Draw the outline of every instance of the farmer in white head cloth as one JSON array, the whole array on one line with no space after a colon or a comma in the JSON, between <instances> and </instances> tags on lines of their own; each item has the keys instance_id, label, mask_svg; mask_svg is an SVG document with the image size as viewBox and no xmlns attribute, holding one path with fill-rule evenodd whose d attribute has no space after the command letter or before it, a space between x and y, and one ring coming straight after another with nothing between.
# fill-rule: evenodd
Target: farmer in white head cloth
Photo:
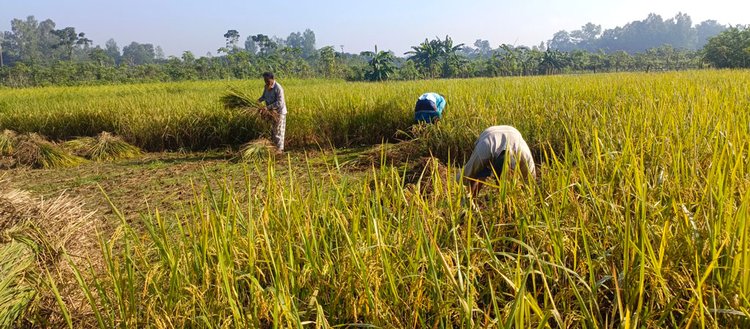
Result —
<instances>
[{"instance_id":1,"label":"farmer in white head cloth","mask_svg":"<svg viewBox=\"0 0 750 329\"><path fill-rule=\"evenodd\" d=\"M508 169L513 170L519 168L525 179L535 176L535 164L530 149L519 131L511 126L493 126L484 130L477 139L473 152L457 178L463 178L464 184L471 186L471 195L476 196L483 184L483 180L491 176L497 175L499 177L506 163Z\"/></svg>"}]
</instances>

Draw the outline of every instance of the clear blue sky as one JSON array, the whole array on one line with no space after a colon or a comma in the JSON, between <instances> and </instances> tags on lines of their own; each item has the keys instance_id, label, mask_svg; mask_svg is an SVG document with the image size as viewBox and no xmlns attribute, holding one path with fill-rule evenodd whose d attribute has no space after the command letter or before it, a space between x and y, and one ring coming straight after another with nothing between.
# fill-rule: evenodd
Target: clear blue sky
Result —
<instances>
[{"instance_id":1,"label":"clear blue sky","mask_svg":"<svg viewBox=\"0 0 750 329\"><path fill-rule=\"evenodd\" d=\"M666 19L680 12L688 13L695 23L708 19L715 19L724 24L750 24L750 0L722 0L704 1L682 0L625 0L619 1L597 0L550 1L532 0L452 0L375 1L341 0L300 1L284 0L250 1L142 0L118 1L94 0L0 0L0 30L10 30L11 19L33 15L40 21L49 18L56 22L58 28L72 26L101 46L110 38L114 38L121 47L133 41L160 45L167 55L178 55L188 49L200 57L224 45L223 34L229 29L239 30L242 42L249 35L261 33L285 38L289 33L310 28L316 33L317 47L332 45L338 50L342 44L347 52L370 50L377 44L380 50L392 50L398 55L427 38L449 35L457 42L471 45L478 38L489 40L493 47L506 43L521 45L535 45L547 40L558 30L574 30L588 22L602 25L604 29L643 19L653 11Z\"/></svg>"}]
</instances>

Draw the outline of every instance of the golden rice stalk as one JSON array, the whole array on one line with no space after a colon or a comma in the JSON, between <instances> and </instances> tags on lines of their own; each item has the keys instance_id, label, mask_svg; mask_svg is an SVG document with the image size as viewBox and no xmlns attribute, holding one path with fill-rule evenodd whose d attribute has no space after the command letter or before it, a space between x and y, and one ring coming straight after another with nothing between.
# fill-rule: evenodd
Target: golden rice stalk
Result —
<instances>
[{"instance_id":1,"label":"golden rice stalk","mask_svg":"<svg viewBox=\"0 0 750 329\"><path fill-rule=\"evenodd\" d=\"M35 262L34 255L31 248L26 244L33 244L33 242L22 243L13 241L15 242L4 244L0 244L0 275L0 303L0 327L5 328L10 328L15 327L24 313L32 304L37 295L35 287L38 283L38 278L33 273Z\"/></svg>"},{"instance_id":2,"label":"golden rice stalk","mask_svg":"<svg viewBox=\"0 0 750 329\"><path fill-rule=\"evenodd\" d=\"M78 314L91 314L91 308L86 306L85 297L75 280L71 265L96 269L102 268L102 263L96 252L98 248L96 234L99 223L94 218L95 213L86 210L82 199L62 195L56 198L37 198L26 192L10 188L6 182L0 179L0 328L16 328L28 312L36 312L35 308L50 310L45 314L49 326L62 327L64 312L60 310L52 292L46 287L47 283L54 284L69 305L83 305L72 309ZM62 257L64 252L78 256L71 259L71 264ZM43 279L45 273L53 273L47 276L47 280Z\"/></svg>"},{"instance_id":3,"label":"golden rice stalk","mask_svg":"<svg viewBox=\"0 0 750 329\"><path fill-rule=\"evenodd\" d=\"M254 109L258 107L258 102L251 96L235 88L231 88L226 95L221 97L221 101L225 109Z\"/></svg>"},{"instance_id":4,"label":"golden rice stalk","mask_svg":"<svg viewBox=\"0 0 750 329\"><path fill-rule=\"evenodd\" d=\"M400 165L420 158L429 155L429 151L426 150L423 143L417 139L393 143L385 143L377 145L359 155L358 157L344 163L358 167L368 167L372 165L380 166L380 164Z\"/></svg>"},{"instance_id":5,"label":"golden rice stalk","mask_svg":"<svg viewBox=\"0 0 750 329\"><path fill-rule=\"evenodd\" d=\"M17 134L13 131L5 129L0 136L0 156L7 156L12 154L14 150L16 142Z\"/></svg>"},{"instance_id":6,"label":"golden rice stalk","mask_svg":"<svg viewBox=\"0 0 750 329\"><path fill-rule=\"evenodd\" d=\"M240 151L240 156L243 161L247 161L260 158L266 158L275 154L276 149L273 143L266 139L260 138L247 143L241 146Z\"/></svg>"},{"instance_id":7,"label":"golden rice stalk","mask_svg":"<svg viewBox=\"0 0 750 329\"><path fill-rule=\"evenodd\" d=\"M21 135L18 137L17 144L12 155L21 165L29 166L33 168L45 168L68 167L76 166L84 162L84 159L68 153L47 140L43 137L35 133Z\"/></svg>"},{"instance_id":8,"label":"golden rice stalk","mask_svg":"<svg viewBox=\"0 0 750 329\"><path fill-rule=\"evenodd\" d=\"M141 149L126 142L119 137L113 135L107 132L102 132L95 138L89 137L85 137L66 142L64 146L72 151L75 155L96 161L107 161L132 158L141 155Z\"/></svg>"},{"instance_id":9,"label":"golden rice stalk","mask_svg":"<svg viewBox=\"0 0 750 329\"><path fill-rule=\"evenodd\" d=\"M86 156L92 148L94 148L97 143L97 139L93 137L81 137L76 139L67 141L62 144L63 148L69 151L74 155L86 158L88 157Z\"/></svg>"},{"instance_id":10,"label":"golden rice stalk","mask_svg":"<svg viewBox=\"0 0 750 329\"><path fill-rule=\"evenodd\" d=\"M269 110L264 106L260 106L255 98L239 90L233 88L229 90L227 94L221 97L221 101L225 109L238 110L248 113L254 113L261 117L263 120L274 123L278 120L278 115L276 112Z\"/></svg>"}]
</instances>

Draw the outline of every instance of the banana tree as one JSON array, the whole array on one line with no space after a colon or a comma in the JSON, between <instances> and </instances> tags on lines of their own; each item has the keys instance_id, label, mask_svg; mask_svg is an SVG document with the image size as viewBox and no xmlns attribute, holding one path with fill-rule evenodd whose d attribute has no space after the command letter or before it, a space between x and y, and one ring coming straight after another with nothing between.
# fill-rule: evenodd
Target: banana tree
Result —
<instances>
[{"instance_id":1,"label":"banana tree","mask_svg":"<svg viewBox=\"0 0 750 329\"><path fill-rule=\"evenodd\" d=\"M365 73L365 78L370 81L382 81L386 80L394 73L395 69L394 61L395 57L391 51L378 51L376 46L375 52L366 51L359 54L364 57L370 58L369 63L369 70Z\"/></svg>"},{"instance_id":2,"label":"banana tree","mask_svg":"<svg viewBox=\"0 0 750 329\"><path fill-rule=\"evenodd\" d=\"M418 46L411 46L412 50L405 53L405 54L410 55L407 59L415 62L425 75L430 78L434 78L437 76L437 72L439 61L444 52L443 46L439 39L430 41L426 40Z\"/></svg>"},{"instance_id":3,"label":"banana tree","mask_svg":"<svg viewBox=\"0 0 750 329\"><path fill-rule=\"evenodd\" d=\"M461 56L458 52L465 47L463 43L453 46L453 40L447 35L444 41L437 40L441 45L442 50L441 51L443 59L443 77L447 78L457 76L468 61L465 57Z\"/></svg>"},{"instance_id":4,"label":"banana tree","mask_svg":"<svg viewBox=\"0 0 750 329\"><path fill-rule=\"evenodd\" d=\"M552 50L548 49L542 56L542 60L539 64L539 69L540 73L549 75L550 74L560 73L560 72L565 65L565 59L564 54L557 50Z\"/></svg>"}]
</instances>

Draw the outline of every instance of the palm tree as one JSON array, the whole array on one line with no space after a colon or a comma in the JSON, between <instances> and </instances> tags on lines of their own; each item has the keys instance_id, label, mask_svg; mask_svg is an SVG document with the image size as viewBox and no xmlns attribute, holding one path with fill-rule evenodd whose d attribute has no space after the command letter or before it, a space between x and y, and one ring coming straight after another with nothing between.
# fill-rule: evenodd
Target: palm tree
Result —
<instances>
[{"instance_id":1,"label":"palm tree","mask_svg":"<svg viewBox=\"0 0 750 329\"><path fill-rule=\"evenodd\" d=\"M519 46L521 47L516 47L517 54L519 54L520 61L522 68L522 75L532 75L537 71L543 55L541 51L523 46Z\"/></svg>"},{"instance_id":2,"label":"palm tree","mask_svg":"<svg viewBox=\"0 0 750 329\"><path fill-rule=\"evenodd\" d=\"M376 45L375 52L366 51L361 53L361 56L370 58L369 63L369 71L365 74L365 78L370 81L382 81L386 80L394 73L395 69L394 63L395 57L391 51L378 51Z\"/></svg>"},{"instance_id":3,"label":"palm tree","mask_svg":"<svg viewBox=\"0 0 750 329\"><path fill-rule=\"evenodd\" d=\"M539 64L540 73L549 75L550 74L559 73L564 66L564 55L560 51L556 50L552 50L548 49L548 50L544 52L541 62Z\"/></svg>"},{"instance_id":4,"label":"palm tree","mask_svg":"<svg viewBox=\"0 0 750 329\"><path fill-rule=\"evenodd\" d=\"M412 50L405 53L406 54L410 54L408 60L414 61L428 77L433 78L437 75L437 65L439 60L443 53L444 49L439 39L430 41L426 40L418 46L411 46Z\"/></svg>"},{"instance_id":5,"label":"palm tree","mask_svg":"<svg viewBox=\"0 0 750 329\"><path fill-rule=\"evenodd\" d=\"M465 57L459 55L459 51L463 48L464 44L462 43L454 46L452 39L447 35L444 41L437 40L441 45L441 54L444 60L443 67L443 77L451 77L456 75L462 66L468 62Z\"/></svg>"},{"instance_id":6,"label":"palm tree","mask_svg":"<svg viewBox=\"0 0 750 329\"><path fill-rule=\"evenodd\" d=\"M454 45L452 39L447 35L444 41L436 37L434 40L426 40L417 46L411 46L412 50L404 54L411 55L407 59L416 63L429 78L435 78L438 74L438 70L442 63L442 72L444 77L448 77L453 76L460 67L466 63L466 60L460 56L458 52L463 48L464 44Z\"/></svg>"},{"instance_id":7,"label":"palm tree","mask_svg":"<svg viewBox=\"0 0 750 329\"><path fill-rule=\"evenodd\" d=\"M501 67L500 71L502 75L515 75L518 70L520 57L517 49L511 45L505 44L500 46L500 51L496 52L495 56L497 61L501 63Z\"/></svg>"}]
</instances>

